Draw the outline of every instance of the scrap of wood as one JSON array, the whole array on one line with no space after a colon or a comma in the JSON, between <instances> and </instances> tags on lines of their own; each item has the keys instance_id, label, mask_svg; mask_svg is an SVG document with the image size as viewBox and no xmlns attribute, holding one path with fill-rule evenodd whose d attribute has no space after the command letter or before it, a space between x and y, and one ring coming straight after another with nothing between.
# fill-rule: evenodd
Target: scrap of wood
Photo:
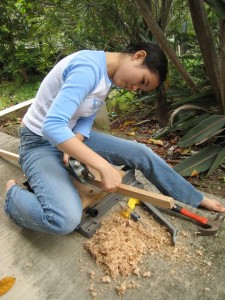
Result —
<instances>
[{"instance_id":1,"label":"scrap of wood","mask_svg":"<svg viewBox=\"0 0 225 300\"><path fill-rule=\"evenodd\" d=\"M15 105L0 111L0 117L5 116L5 115L21 109L26 107L32 104L35 99L36 98L31 98L33 99L30 99L21 103Z\"/></svg>"},{"instance_id":2,"label":"scrap of wood","mask_svg":"<svg viewBox=\"0 0 225 300\"><path fill-rule=\"evenodd\" d=\"M82 200L82 205L83 209L90 207L100 202L108 193L103 191L103 190L94 186L91 187L87 185L85 185L75 180L74 179L73 183L76 188L77 188L79 195Z\"/></svg>"},{"instance_id":3,"label":"scrap of wood","mask_svg":"<svg viewBox=\"0 0 225 300\"><path fill-rule=\"evenodd\" d=\"M19 155L2 149L0 149L0 155L1 157L10 159L18 162L19 156Z\"/></svg>"}]
</instances>

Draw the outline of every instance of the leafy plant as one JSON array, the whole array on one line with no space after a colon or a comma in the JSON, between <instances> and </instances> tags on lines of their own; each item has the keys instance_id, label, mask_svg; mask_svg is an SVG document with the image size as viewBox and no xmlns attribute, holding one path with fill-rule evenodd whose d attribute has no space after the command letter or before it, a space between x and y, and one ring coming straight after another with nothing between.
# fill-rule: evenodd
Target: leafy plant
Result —
<instances>
[{"instance_id":1,"label":"leafy plant","mask_svg":"<svg viewBox=\"0 0 225 300\"><path fill-rule=\"evenodd\" d=\"M213 145L207 147L200 151L196 154L186 159L180 163L175 166L174 169L176 171L181 175L184 176L190 176L194 173L192 172L198 173L203 172L209 170L216 158L218 154L221 149L222 148L215 145Z\"/></svg>"},{"instance_id":2,"label":"leafy plant","mask_svg":"<svg viewBox=\"0 0 225 300\"><path fill-rule=\"evenodd\" d=\"M225 115L213 115L201 121L198 125L193 128L179 140L178 145L178 146L183 147L187 147L198 143L199 144L208 140L213 137L215 137L215 134L220 133L222 128L225 126Z\"/></svg>"},{"instance_id":3,"label":"leafy plant","mask_svg":"<svg viewBox=\"0 0 225 300\"><path fill-rule=\"evenodd\" d=\"M202 106L197 106L193 104L185 104L178 108L171 114L169 126L160 132L153 135L153 137L158 139L164 136L170 132L177 132L181 137L178 143L178 147L187 147L197 145L203 145L204 148L194 155L184 160L173 168L183 176L192 176L193 173L206 173L206 177L210 175L225 161L225 149L224 145L225 131L225 115L213 114L210 110L210 103L212 103L211 99L214 99L214 95L209 91L204 91L197 95L193 95L179 100L171 104L171 107L175 107L183 103L195 103L202 104ZM205 108L208 102L208 110Z\"/></svg>"}]
</instances>

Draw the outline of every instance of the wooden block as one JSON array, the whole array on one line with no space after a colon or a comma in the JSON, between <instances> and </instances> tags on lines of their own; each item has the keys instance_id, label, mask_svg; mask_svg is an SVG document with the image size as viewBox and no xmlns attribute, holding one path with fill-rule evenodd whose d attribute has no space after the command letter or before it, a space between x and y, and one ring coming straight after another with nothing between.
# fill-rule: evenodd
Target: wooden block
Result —
<instances>
[{"instance_id":1,"label":"wooden block","mask_svg":"<svg viewBox=\"0 0 225 300\"><path fill-rule=\"evenodd\" d=\"M74 179L74 184L77 189L79 194L82 201L82 205L83 209L84 209L90 206L90 207L96 204L102 200L108 193L107 193L103 191L99 188L94 186L85 185L75 180Z\"/></svg>"}]
</instances>

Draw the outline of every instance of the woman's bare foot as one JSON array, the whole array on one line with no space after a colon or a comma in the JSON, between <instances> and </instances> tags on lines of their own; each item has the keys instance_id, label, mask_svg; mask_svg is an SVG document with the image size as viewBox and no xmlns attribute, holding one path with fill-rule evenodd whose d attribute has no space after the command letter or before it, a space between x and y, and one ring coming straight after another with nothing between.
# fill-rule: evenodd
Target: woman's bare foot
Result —
<instances>
[{"instance_id":1,"label":"woman's bare foot","mask_svg":"<svg viewBox=\"0 0 225 300\"><path fill-rule=\"evenodd\" d=\"M6 193L14 184L15 186L16 182L15 180L10 180L6 183L5 187Z\"/></svg>"},{"instance_id":2,"label":"woman's bare foot","mask_svg":"<svg viewBox=\"0 0 225 300\"><path fill-rule=\"evenodd\" d=\"M205 197L202 201L199 206L211 211L220 212L222 213L225 212L225 207L223 207L223 205L219 202L217 200L211 199Z\"/></svg>"}]
</instances>

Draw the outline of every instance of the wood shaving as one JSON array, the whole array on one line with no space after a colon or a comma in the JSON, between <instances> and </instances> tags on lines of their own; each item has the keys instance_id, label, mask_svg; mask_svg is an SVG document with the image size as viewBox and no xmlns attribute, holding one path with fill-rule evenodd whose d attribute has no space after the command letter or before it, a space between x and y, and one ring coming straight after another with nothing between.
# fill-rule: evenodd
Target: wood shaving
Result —
<instances>
[{"instance_id":1,"label":"wood shaving","mask_svg":"<svg viewBox=\"0 0 225 300\"><path fill-rule=\"evenodd\" d=\"M96 272L93 271L89 272L89 275L90 279L93 279L95 275L95 273Z\"/></svg>"},{"instance_id":2,"label":"wood shaving","mask_svg":"<svg viewBox=\"0 0 225 300\"><path fill-rule=\"evenodd\" d=\"M193 269L203 273L207 271L205 268L212 265L211 261L206 257L204 248L200 246L190 244L189 238L191 233L182 230L174 247L172 244L172 238L166 227L159 224L153 217L146 213L143 209L138 207L137 211L141 217L142 223L124 218L119 211L113 211L106 217L101 219L102 226L91 239L87 240L84 244L85 249L89 251L94 258L98 266L102 266L105 276L101 276L96 282L106 284L108 288L114 286L119 296L124 295L127 289L140 288L140 283L132 281L130 283L124 282L118 282L118 278L132 276L136 276L137 280L146 280L153 276L154 278L154 270L147 270L143 263L143 256L151 256L162 259L171 266L170 273L174 276L181 267L181 263L188 265L192 264ZM93 279L95 272L89 270L89 278ZM90 294L95 298L95 291L93 287Z\"/></svg>"},{"instance_id":3,"label":"wood shaving","mask_svg":"<svg viewBox=\"0 0 225 300\"><path fill-rule=\"evenodd\" d=\"M109 276L105 276L101 278L101 282L108 283L110 283L111 280Z\"/></svg>"},{"instance_id":4,"label":"wood shaving","mask_svg":"<svg viewBox=\"0 0 225 300\"><path fill-rule=\"evenodd\" d=\"M137 276L138 277L140 277L140 268L136 268L135 270L134 268L133 274Z\"/></svg>"},{"instance_id":5,"label":"wood shaving","mask_svg":"<svg viewBox=\"0 0 225 300\"><path fill-rule=\"evenodd\" d=\"M147 272L143 272L142 275L144 277L149 277L147 278L151 277L151 272L149 271Z\"/></svg>"},{"instance_id":6,"label":"wood shaving","mask_svg":"<svg viewBox=\"0 0 225 300\"><path fill-rule=\"evenodd\" d=\"M116 287L116 290L119 296L125 295L124 294L127 289L132 289L141 287L139 286L141 285L137 283L133 281L129 283L125 282L121 283L120 285Z\"/></svg>"},{"instance_id":7,"label":"wood shaving","mask_svg":"<svg viewBox=\"0 0 225 300\"><path fill-rule=\"evenodd\" d=\"M118 275L127 276L132 274L141 258L143 254L145 254L147 250L145 239L146 234L144 233L143 226L130 220L125 219L118 215L109 220L103 222L102 226L92 239L86 242L85 246L91 253L95 258L97 264L103 264L106 268L106 273L112 277L117 277Z\"/></svg>"},{"instance_id":8,"label":"wood shaving","mask_svg":"<svg viewBox=\"0 0 225 300\"><path fill-rule=\"evenodd\" d=\"M111 216L102 220L102 226L92 238L85 243L85 247L95 258L97 265L104 265L106 274L114 278L118 276L128 276L135 273L138 267L138 264L141 260L142 256L148 253L151 254L157 253L157 255L163 255L173 260L178 257L188 259L188 252L184 247L180 246L173 247L171 244L171 236L166 229L157 222L154 219L144 215L148 221L148 223L143 219L144 227L141 223L130 220L123 217L115 211Z\"/></svg>"}]
</instances>

